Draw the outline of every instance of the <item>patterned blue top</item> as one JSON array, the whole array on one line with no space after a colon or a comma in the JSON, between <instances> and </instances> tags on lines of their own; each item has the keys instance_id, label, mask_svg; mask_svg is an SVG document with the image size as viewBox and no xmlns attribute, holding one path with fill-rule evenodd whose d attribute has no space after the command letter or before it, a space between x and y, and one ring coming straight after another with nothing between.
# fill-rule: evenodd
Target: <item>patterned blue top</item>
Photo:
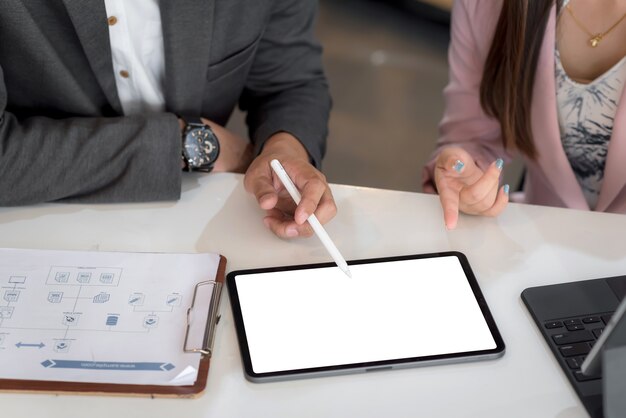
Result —
<instances>
[{"instance_id":1,"label":"patterned blue top","mask_svg":"<svg viewBox=\"0 0 626 418\"><path fill-rule=\"evenodd\" d=\"M626 56L605 73L588 84L581 84L571 79L565 71L561 63L559 51L555 47L556 77L556 89L558 108L559 123L563 147L588 203L591 209L595 209L601 188L609 143L613 129L614 119L626 77Z\"/></svg>"}]
</instances>

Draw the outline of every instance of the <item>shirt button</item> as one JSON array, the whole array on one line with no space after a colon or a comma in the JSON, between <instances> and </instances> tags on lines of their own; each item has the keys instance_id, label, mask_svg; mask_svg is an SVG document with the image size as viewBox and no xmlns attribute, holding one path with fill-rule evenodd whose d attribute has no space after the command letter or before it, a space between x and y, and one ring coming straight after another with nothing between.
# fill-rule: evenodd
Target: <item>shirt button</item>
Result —
<instances>
[{"instance_id":1,"label":"shirt button","mask_svg":"<svg viewBox=\"0 0 626 418\"><path fill-rule=\"evenodd\" d=\"M118 21L118 19L114 16L112 16L107 19L108 21L109 26L111 26L115 25Z\"/></svg>"},{"instance_id":2,"label":"shirt button","mask_svg":"<svg viewBox=\"0 0 626 418\"><path fill-rule=\"evenodd\" d=\"M119 73L121 77L125 78L129 78L130 75L128 71L124 70L121 70Z\"/></svg>"}]
</instances>

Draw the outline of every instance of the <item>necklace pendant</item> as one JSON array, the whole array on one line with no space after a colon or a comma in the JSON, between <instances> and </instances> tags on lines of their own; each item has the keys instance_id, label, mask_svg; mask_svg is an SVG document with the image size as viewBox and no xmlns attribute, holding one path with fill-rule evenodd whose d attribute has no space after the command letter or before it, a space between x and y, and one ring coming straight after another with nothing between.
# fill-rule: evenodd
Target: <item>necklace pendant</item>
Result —
<instances>
[{"instance_id":1,"label":"necklace pendant","mask_svg":"<svg viewBox=\"0 0 626 418\"><path fill-rule=\"evenodd\" d=\"M598 34L589 39L590 46L594 48L598 46L598 45L602 39L602 35L600 34Z\"/></svg>"}]
</instances>

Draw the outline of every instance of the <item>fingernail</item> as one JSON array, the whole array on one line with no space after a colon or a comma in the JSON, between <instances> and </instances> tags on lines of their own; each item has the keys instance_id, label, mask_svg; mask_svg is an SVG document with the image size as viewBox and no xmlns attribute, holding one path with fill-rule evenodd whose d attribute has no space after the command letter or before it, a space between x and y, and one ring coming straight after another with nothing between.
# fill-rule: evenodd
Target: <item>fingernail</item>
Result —
<instances>
[{"instance_id":1,"label":"fingernail","mask_svg":"<svg viewBox=\"0 0 626 418\"><path fill-rule=\"evenodd\" d=\"M260 206L265 209L271 209L268 207L264 207L265 204L266 206L266 202L270 201L273 197L273 195L271 194L266 194L262 196L261 196L258 201Z\"/></svg>"},{"instance_id":2,"label":"fingernail","mask_svg":"<svg viewBox=\"0 0 626 418\"><path fill-rule=\"evenodd\" d=\"M270 226L270 222L268 218L266 217L267 218L263 218L263 222L266 227L269 228Z\"/></svg>"},{"instance_id":3,"label":"fingernail","mask_svg":"<svg viewBox=\"0 0 626 418\"><path fill-rule=\"evenodd\" d=\"M453 169L459 173L460 173L464 166L464 164L461 160L457 160L454 165L453 168Z\"/></svg>"},{"instance_id":4,"label":"fingernail","mask_svg":"<svg viewBox=\"0 0 626 418\"><path fill-rule=\"evenodd\" d=\"M308 219L309 215L305 212L301 212L300 214L299 212L296 222L299 224L303 224Z\"/></svg>"},{"instance_id":5,"label":"fingernail","mask_svg":"<svg viewBox=\"0 0 626 418\"><path fill-rule=\"evenodd\" d=\"M286 229L286 235L289 237L294 237L298 236L298 232L296 228L291 227Z\"/></svg>"},{"instance_id":6,"label":"fingernail","mask_svg":"<svg viewBox=\"0 0 626 418\"><path fill-rule=\"evenodd\" d=\"M496 161L496 167L500 170L502 170L504 163L503 159L499 158Z\"/></svg>"},{"instance_id":7,"label":"fingernail","mask_svg":"<svg viewBox=\"0 0 626 418\"><path fill-rule=\"evenodd\" d=\"M509 184L505 184L503 187L503 190L506 195L509 195L509 191L510 187Z\"/></svg>"}]
</instances>

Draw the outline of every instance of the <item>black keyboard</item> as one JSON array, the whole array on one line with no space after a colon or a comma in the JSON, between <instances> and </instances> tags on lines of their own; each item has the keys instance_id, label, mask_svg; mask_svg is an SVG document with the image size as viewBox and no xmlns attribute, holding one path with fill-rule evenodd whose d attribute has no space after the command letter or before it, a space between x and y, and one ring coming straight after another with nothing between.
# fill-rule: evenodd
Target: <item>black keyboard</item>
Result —
<instances>
[{"instance_id":1,"label":"black keyboard","mask_svg":"<svg viewBox=\"0 0 626 418\"><path fill-rule=\"evenodd\" d=\"M601 334L609 320L613 312L603 313L576 317L556 319L544 322L544 333L551 346L552 350L556 353L560 363L565 372L580 382L602 379L600 375L583 375L580 369L585 358Z\"/></svg>"}]
</instances>

